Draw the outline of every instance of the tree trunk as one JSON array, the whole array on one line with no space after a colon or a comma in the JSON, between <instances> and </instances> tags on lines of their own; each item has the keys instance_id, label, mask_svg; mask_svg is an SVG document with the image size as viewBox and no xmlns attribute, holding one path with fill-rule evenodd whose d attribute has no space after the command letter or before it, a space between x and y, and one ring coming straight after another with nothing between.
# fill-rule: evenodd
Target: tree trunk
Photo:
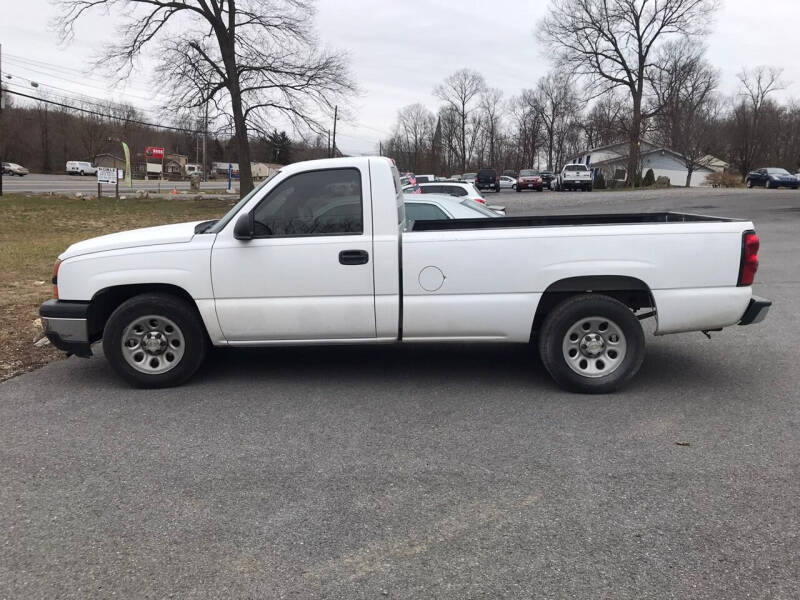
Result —
<instances>
[{"instance_id":1,"label":"tree trunk","mask_svg":"<svg viewBox=\"0 0 800 600\"><path fill-rule=\"evenodd\" d=\"M693 172L693 168L688 166L687 171L687 175L686 180L685 187L691 187L691 180Z\"/></svg>"},{"instance_id":2,"label":"tree trunk","mask_svg":"<svg viewBox=\"0 0 800 600\"><path fill-rule=\"evenodd\" d=\"M217 37L228 83L228 88L231 98L231 107L235 130L235 136L237 144L240 182L240 197L247 195L253 188L251 164L251 155L246 121L242 104L239 76L236 63L234 43L234 29L224 32L224 26L217 31Z\"/></svg>"},{"instance_id":3,"label":"tree trunk","mask_svg":"<svg viewBox=\"0 0 800 600\"><path fill-rule=\"evenodd\" d=\"M466 146L466 123L465 106L462 106L461 129L461 143L462 165L462 173L466 172L467 167Z\"/></svg>"},{"instance_id":4,"label":"tree trunk","mask_svg":"<svg viewBox=\"0 0 800 600\"><path fill-rule=\"evenodd\" d=\"M641 95L634 94L633 101L633 111L631 125L629 135L629 152L627 164L627 175L629 187L635 187L639 178L640 148L639 144L641 125Z\"/></svg>"}]
</instances>

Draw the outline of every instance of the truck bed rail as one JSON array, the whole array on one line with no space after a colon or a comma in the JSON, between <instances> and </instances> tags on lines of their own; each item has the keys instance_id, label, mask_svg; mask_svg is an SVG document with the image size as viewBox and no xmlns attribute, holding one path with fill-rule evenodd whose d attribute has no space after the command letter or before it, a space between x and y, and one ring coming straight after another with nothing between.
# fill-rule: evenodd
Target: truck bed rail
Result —
<instances>
[{"instance_id":1,"label":"truck bed rail","mask_svg":"<svg viewBox=\"0 0 800 600\"><path fill-rule=\"evenodd\" d=\"M423 231L510 228L537 227L645 224L676 223L697 222L730 222L736 219L684 213L668 212L644 213L592 214L565 215L519 216L491 218L424 220L414 221L409 231L417 232Z\"/></svg>"}]
</instances>

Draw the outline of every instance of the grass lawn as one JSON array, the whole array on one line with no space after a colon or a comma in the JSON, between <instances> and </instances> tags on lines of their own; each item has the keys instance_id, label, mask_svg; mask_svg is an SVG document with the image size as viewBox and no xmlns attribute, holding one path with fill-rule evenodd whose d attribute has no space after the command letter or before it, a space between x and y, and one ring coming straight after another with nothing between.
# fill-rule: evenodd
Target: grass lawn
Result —
<instances>
[{"instance_id":1,"label":"grass lawn","mask_svg":"<svg viewBox=\"0 0 800 600\"><path fill-rule=\"evenodd\" d=\"M50 196L5 195L0 199L0 315L3 325L0 329L0 381L42 365L64 355L50 346L35 347L34 342L43 336L38 316L38 305L52 296L51 278L54 263L58 255L72 243L95 236L131 229L178 222L218 218L234 204L235 199L127 199L123 200Z\"/></svg>"}]
</instances>

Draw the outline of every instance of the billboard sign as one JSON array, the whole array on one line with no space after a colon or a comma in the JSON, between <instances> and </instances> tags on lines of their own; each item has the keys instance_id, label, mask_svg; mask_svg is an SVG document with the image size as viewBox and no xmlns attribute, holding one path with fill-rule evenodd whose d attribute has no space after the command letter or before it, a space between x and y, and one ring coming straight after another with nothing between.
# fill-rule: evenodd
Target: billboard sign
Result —
<instances>
[{"instance_id":1,"label":"billboard sign","mask_svg":"<svg viewBox=\"0 0 800 600\"><path fill-rule=\"evenodd\" d=\"M163 160L164 156L164 147L149 147L149 146L145 148L145 157L159 160Z\"/></svg>"}]
</instances>

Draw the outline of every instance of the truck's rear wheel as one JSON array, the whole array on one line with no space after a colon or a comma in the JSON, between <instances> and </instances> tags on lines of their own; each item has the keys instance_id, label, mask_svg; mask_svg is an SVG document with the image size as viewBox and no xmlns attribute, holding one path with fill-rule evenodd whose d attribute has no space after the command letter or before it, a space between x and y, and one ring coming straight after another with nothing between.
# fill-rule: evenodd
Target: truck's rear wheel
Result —
<instances>
[{"instance_id":1,"label":"truck's rear wheel","mask_svg":"<svg viewBox=\"0 0 800 600\"><path fill-rule=\"evenodd\" d=\"M637 318L629 308L614 298L597 294L585 294L571 297L555 307L545 319L539 335L539 348L543 364L557 383L567 389L584 393L607 393L619 388L636 375L643 361L645 347L643 330Z\"/></svg>"},{"instance_id":2,"label":"truck's rear wheel","mask_svg":"<svg viewBox=\"0 0 800 600\"><path fill-rule=\"evenodd\" d=\"M156 388L179 385L193 375L202 363L205 356L207 343L204 329L195 309L187 302L173 295L152 293L136 296L121 304L112 314L105 326L103 338L104 354L114 370L129 383L138 387Z\"/></svg>"}]
</instances>

